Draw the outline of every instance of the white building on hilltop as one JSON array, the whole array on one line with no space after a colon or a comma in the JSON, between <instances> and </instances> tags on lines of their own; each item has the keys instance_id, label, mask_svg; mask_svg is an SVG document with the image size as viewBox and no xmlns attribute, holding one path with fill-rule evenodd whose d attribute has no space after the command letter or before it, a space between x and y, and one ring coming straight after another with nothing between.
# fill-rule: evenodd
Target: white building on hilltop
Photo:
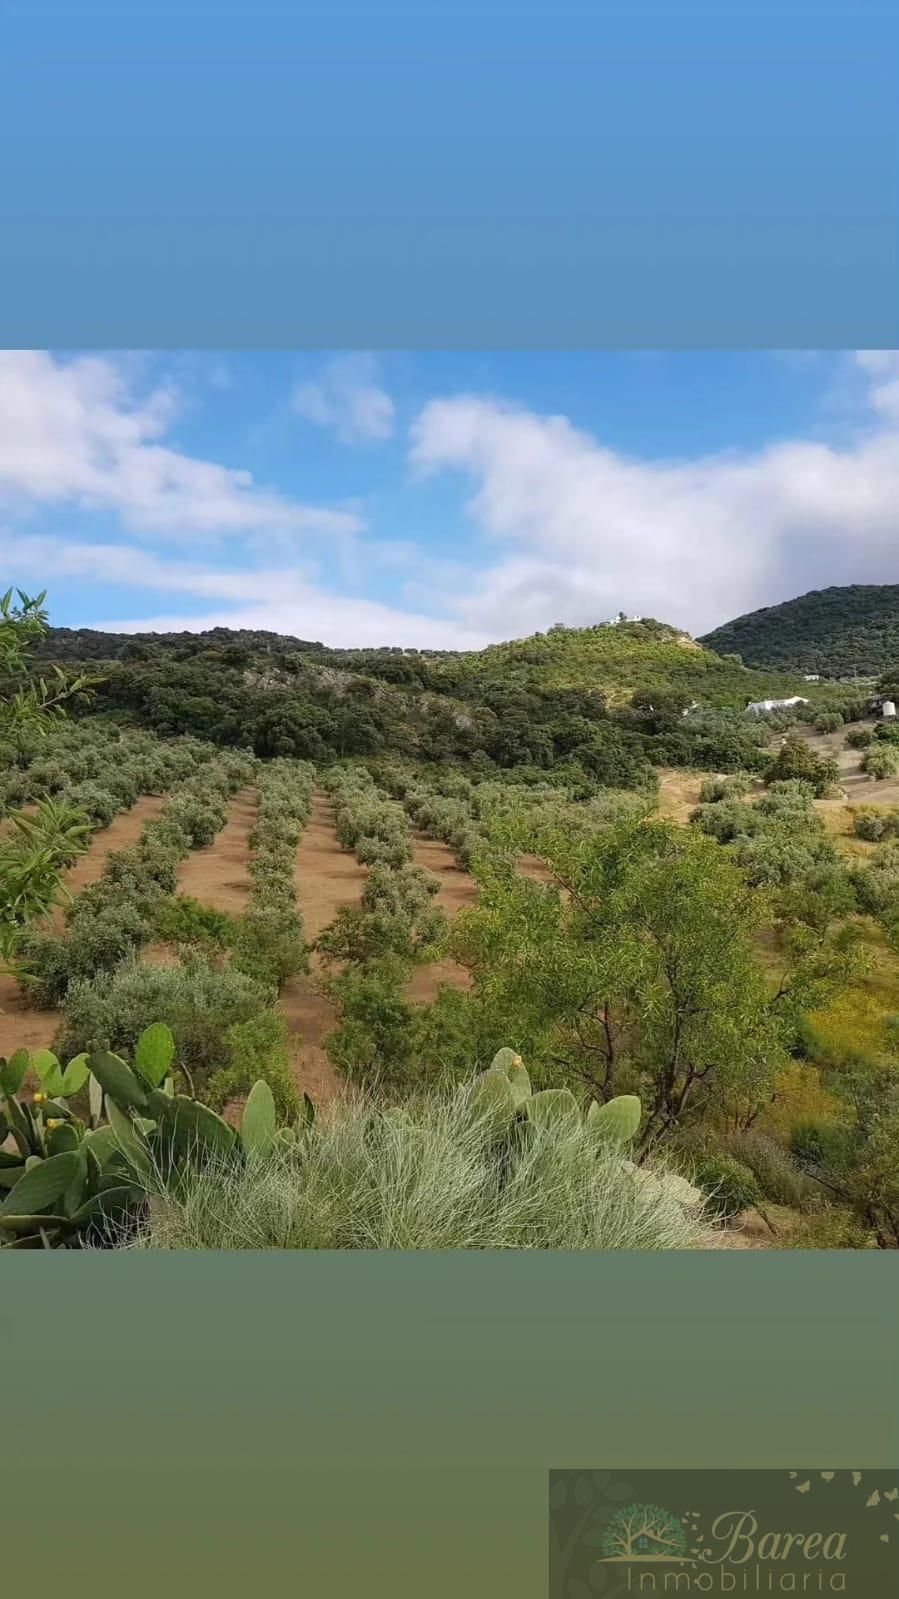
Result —
<instances>
[{"instance_id":1,"label":"white building on hilltop","mask_svg":"<svg viewBox=\"0 0 899 1599\"><path fill-rule=\"evenodd\" d=\"M757 702L750 702L746 709L748 714L760 715L783 709L789 709L800 704L804 705L809 703L808 699L800 696L793 696L788 698L778 699L768 699Z\"/></svg>"}]
</instances>

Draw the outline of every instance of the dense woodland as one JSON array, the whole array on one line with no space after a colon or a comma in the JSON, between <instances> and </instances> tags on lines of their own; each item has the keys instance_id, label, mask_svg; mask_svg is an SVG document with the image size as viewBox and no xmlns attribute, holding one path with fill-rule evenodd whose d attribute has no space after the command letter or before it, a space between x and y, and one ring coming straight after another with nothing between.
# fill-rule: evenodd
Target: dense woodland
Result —
<instances>
[{"instance_id":1,"label":"dense woodland","mask_svg":"<svg viewBox=\"0 0 899 1599\"><path fill-rule=\"evenodd\" d=\"M26 1246L104 1239L154 1247L704 1247L750 1213L775 1247L899 1247L899 809L891 794L899 769L895 728L866 719L866 685L805 685L808 705L759 719L745 714L748 700L800 693L795 676L754 672L657 622L563 629L464 655L341 650L260 634L127 638L44 631L39 604L9 607L0 625L5 681L1 800L13 829L0 844L5 957L16 980L15 1014L46 1019L53 1049L15 1049L1 1067L0 1235ZM254 807L246 859L250 888L238 911L226 913L178 889L185 862L217 849L241 796ZM313 823L332 840L335 868L355 881L313 935L305 925L302 845ZM134 843L105 856L99 876L53 911L59 874L117 819L159 795ZM317 1107L289 1004L306 993L330 1018L322 1049L337 1089ZM672 781L693 799L676 818L663 812ZM839 783L851 769L867 803L847 804ZM447 911L446 884L466 886L465 909Z\"/></svg>"},{"instance_id":2,"label":"dense woodland","mask_svg":"<svg viewBox=\"0 0 899 1599\"><path fill-rule=\"evenodd\" d=\"M711 650L737 653L748 666L793 672L814 673L832 679L882 675L892 669L899 656L899 585L853 585L814 591L779 605L757 610L717 628L701 641Z\"/></svg>"},{"instance_id":3,"label":"dense woodland","mask_svg":"<svg viewBox=\"0 0 899 1599\"><path fill-rule=\"evenodd\" d=\"M94 706L127 717L164 735L190 734L266 756L287 756L314 761L388 753L429 763L464 762L483 772L512 770L522 782L552 774L565 783L639 788L653 783L653 768L671 764L714 770L758 769L764 765L765 734L743 715L749 699L796 694L797 678L753 672L701 648L686 636L657 622L578 630L563 628L469 654L429 654L397 650L339 651L274 635L213 633L138 637L52 631L42 648L53 662L89 663L103 677ZM813 714L834 708L846 716L862 710L857 689L828 685L814 691Z\"/></svg>"}]
</instances>

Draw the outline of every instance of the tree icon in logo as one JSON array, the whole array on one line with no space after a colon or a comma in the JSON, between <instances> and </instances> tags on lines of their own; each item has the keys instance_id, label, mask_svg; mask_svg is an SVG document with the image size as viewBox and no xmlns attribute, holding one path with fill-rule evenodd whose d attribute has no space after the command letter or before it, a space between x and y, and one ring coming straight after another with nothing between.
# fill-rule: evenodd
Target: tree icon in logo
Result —
<instances>
[{"instance_id":1,"label":"tree icon in logo","mask_svg":"<svg viewBox=\"0 0 899 1599\"><path fill-rule=\"evenodd\" d=\"M664 1560L682 1561L689 1559L686 1533L681 1521L660 1506L642 1503L633 1503L624 1507L608 1526L603 1541L603 1556L609 1561Z\"/></svg>"}]
</instances>

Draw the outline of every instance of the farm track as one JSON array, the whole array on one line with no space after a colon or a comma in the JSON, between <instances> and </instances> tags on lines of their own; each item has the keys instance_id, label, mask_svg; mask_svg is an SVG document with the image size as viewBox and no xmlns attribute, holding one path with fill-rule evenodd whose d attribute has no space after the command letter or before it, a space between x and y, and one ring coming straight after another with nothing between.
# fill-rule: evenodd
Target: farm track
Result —
<instances>
[{"instance_id":1,"label":"farm track","mask_svg":"<svg viewBox=\"0 0 899 1599\"><path fill-rule=\"evenodd\" d=\"M176 892L194 898L205 906L217 911L237 916L245 909L252 885L249 869L250 849L249 838L255 826L258 812L258 794L254 787L246 787L237 793L230 802L226 824L209 846L194 851L183 861L179 870Z\"/></svg>"},{"instance_id":2,"label":"farm track","mask_svg":"<svg viewBox=\"0 0 899 1599\"><path fill-rule=\"evenodd\" d=\"M336 835L333 806L327 794L317 790L313 795L310 814L297 851L295 870L295 888L306 939L312 942L331 923L341 906L358 902L367 874L351 853L340 846ZM294 1038L293 1069L298 1085L319 1107L342 1092L342 1082L322 1047L324 1038L339 1022L336 1007L321 991L322 967L314 955L310 972L287 982L280 997L280 1009Z\"/></svg>"},{"instance_id":3,"label":"farm track","mask_svg":"<svg viewBox=\"0 0 899 1599\"><path fill-rule=\"evenodd\" d=\"M109 826L96 832L87 851L73 866L63 879L64 888L72 896L99 879L109 855L137 841L146 823L159 815L165 803L165 796L148 795L140 797L133 807L117 816ZM33 1050L51 1046L59 1025L59 1014L55 1011L29 1009L19 986L11 975L3 973L0 977L0 1055L7 1056L21 1046ZM54 929L59 930L64 926L65 902L60 902L54 907L50 920Z\"/></svg>"}]
</instances>

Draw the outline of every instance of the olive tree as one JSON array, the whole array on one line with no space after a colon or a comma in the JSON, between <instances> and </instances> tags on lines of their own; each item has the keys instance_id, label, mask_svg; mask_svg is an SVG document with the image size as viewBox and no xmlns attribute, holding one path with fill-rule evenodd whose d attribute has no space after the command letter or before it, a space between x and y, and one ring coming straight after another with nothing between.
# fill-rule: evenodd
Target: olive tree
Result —
<instances>
[{"instance_id":1,"label":"olive tree","mask_svg":"<svg viewBox=\"0 0 899 1599\"><path fill-rule=\"evenodd\" d=\"M57 889L62 871L85 849L90 832L90 822L84 813L55 800L44 800L31 813L13 812L7 819L0 845L0 959L8 961L16 955L26 923L47 911ZM13 749L25 734L43 733L74 699L85 697L94 680L82 674L71 677L55 665L45 677L32 671L33 646L48 628L43 593L32 598L17 590L17 604L10 589L0 599L0 744Z\"/></svg>"}]
</instances>

